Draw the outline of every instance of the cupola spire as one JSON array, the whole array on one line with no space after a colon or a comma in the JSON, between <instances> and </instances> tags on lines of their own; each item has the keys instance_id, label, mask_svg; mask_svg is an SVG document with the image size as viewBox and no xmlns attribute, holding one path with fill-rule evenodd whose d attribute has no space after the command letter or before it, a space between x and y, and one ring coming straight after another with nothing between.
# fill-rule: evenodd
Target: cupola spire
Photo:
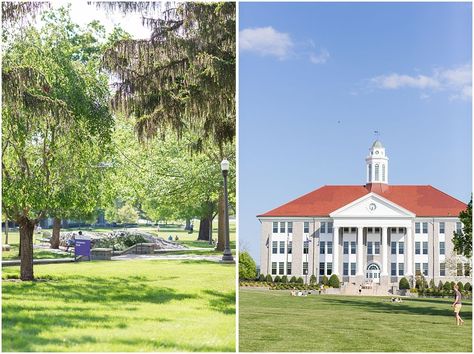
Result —
<instances>
[{"instance_id":1,"label":"cupola spire","mask_svg":"<svg viewBox=\"0 0 474 354\"><path fill-rule=\"evenodd\" d=\"M369 150L369 154L366 158L367 182L368 184L379 183L388 184L388 157L386 156L385 149L381 142L377 138L374 142Z\"/></svg>"}]
</instances>

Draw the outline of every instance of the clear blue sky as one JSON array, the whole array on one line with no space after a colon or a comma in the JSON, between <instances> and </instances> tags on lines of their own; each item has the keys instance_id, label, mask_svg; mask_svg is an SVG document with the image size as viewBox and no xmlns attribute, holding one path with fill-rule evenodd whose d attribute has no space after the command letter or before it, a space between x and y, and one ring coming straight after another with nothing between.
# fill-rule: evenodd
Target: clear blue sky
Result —
<instances>
[{"instance_id":1,"label":"clear blue sky","mask_svg":"<svg viewBox=\"0 0 474 354\"><path fill-rule=\"evenodd\" d=\"M374 139L374 130L378 130L389 157L389 183L394 184L430 184L463 201L468 201L471 191L471 11L471 4L462 3L240 3L239 198L239 245L249 251L259 264L260 224L255 216L326 184L365 184L365 158Z\"/></svg>"}]
</instances>

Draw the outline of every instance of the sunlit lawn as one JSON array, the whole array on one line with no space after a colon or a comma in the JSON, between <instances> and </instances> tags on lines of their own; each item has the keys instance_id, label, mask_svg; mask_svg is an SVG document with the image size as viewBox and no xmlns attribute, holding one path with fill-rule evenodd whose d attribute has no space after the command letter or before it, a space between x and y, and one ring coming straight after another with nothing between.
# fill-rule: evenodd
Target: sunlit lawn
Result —
<instances>
[{"instance_id":1,"label":"sunlit lawn","mask_svg":"<svg viewBox=\"0 0 474 354\"><path fill-rule=\"evenodd\" d=\"M239 349L243 352L415 352L472 352L472 302L464 301L461 315L465 320L465 325L460 327L455 326L455 321L451 306L452 299L410 299L400 303L391 303L388 298L327 295L312 295L305 297L291 297L288 291L262 291L241 289L239 293Z\"/></svg>"},{"instance_id":2,"label":"sunlit lawn","mask_svg":"<svg viewBox=\"0 0 474 354\"><path fill-rule=\"evenodd\" d=\"M3 281L3 310L2 347L3 351L216 351L235 351L235 266L209 262L185 261L107 261L35 266L36 278L52 278L48 281L31 282ZM4 269L4 278L18 273L18 267Z\"/></svg>"}]
</instances>

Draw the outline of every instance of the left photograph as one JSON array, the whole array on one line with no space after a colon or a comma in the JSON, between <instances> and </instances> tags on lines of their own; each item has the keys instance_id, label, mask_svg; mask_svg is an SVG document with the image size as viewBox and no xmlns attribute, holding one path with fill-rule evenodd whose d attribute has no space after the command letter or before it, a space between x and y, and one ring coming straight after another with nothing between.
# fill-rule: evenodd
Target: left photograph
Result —
<instances>
[{"instance_id":1,"label":"left photograph","mask_svg":"<svg viewBox=\"0 0 474 354\"><path fill-rule=\"evenodd\" d=\"M236 350L236 219L236 106L236 6L234 2L212 3L174 2L4 2L2 9L2 352L101 352L128 351L231 352Z\"/></svg>"}]
</instances>

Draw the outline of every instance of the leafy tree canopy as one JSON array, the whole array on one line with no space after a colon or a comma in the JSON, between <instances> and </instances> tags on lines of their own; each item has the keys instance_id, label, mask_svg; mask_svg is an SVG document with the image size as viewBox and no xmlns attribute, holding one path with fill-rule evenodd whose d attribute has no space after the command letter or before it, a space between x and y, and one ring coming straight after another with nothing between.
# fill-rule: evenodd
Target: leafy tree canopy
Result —
<instances>
[{"instance_id":1,"label":"leafy tree canopy","mask_svg":"<svg viewBox=\"0 0 474 354\"><path fill-rule=\"evenodd\" d=\"M457 253L469 258L472 256L472 195L471 199L468 204L466 210L460 212L459 217L463 225L462 233L455 232L453 239L454 248Z\"/></svg>"}]
</instances>

